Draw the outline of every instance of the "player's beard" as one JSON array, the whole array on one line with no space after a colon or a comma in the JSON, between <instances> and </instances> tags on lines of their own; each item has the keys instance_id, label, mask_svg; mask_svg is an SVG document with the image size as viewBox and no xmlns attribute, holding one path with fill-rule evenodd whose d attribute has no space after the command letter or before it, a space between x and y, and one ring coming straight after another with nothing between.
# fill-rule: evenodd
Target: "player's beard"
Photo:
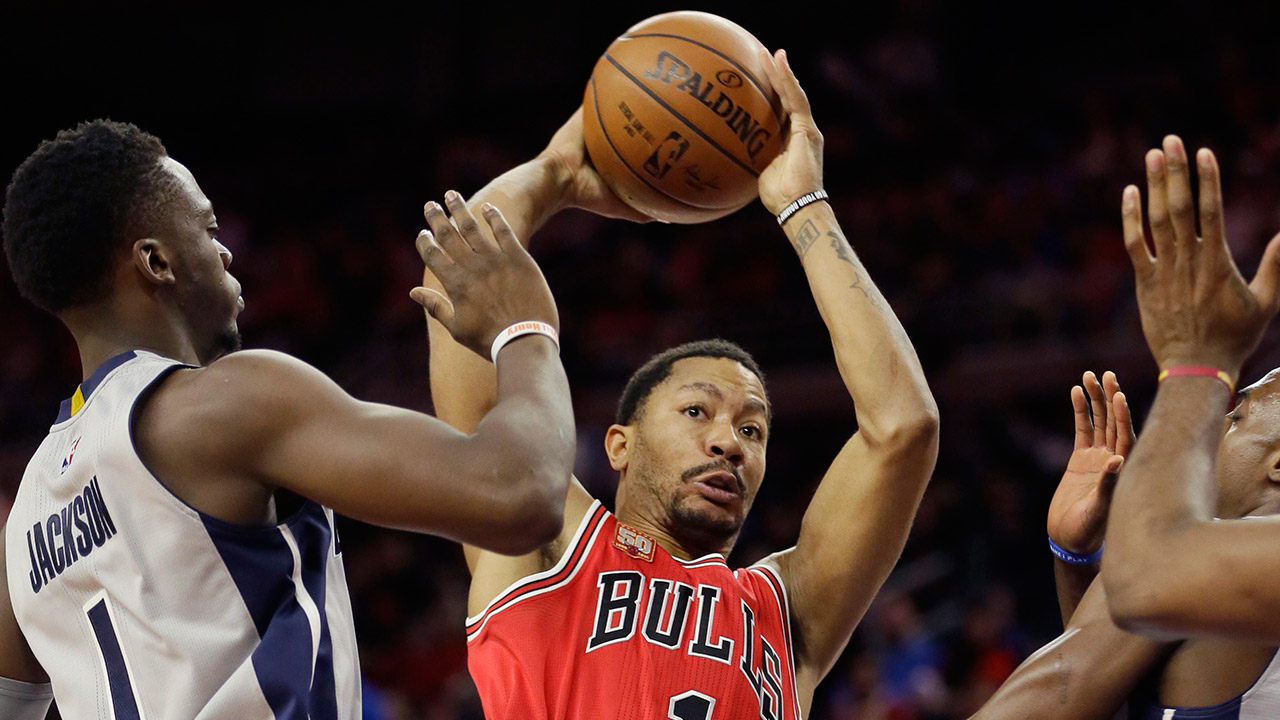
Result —
<instances>
[{"instance_id":1,"label":"player's beard","mask_svg":"<svg viewBox=\"0 0 1280 720\"><path fill-rule=\"evenodd\" d=\"M219 334L216 340L216 345L219 356L229 354L240 350L242 346L242 337L238 330L234 328L228 328Z\"/></svg>"},{"instance_id":2,"label":"player's beard","mask_svg":"<svg viewBox=\"0 0 1280 720\"><path fill-rule=\"evenodd\" d=\"M220 357L224 355L229 355L241 348L241 336L237 328L227 328L216 337L214 341L214 357Z\"/></svg>"},{"instance_id":3,"label":"player's beard","mask_svg":"<svg viewBox=\"0 0 1280 720\"><path fill-rule=\"evenodd\" d=\"M716 552L723 551L727 553L734 543L746 517L735 515L726 518L722 513L715 513L707 509L698 509L690 506L690 495L677 493L671 496L668 505L668 515L673 521L672 533L682 535L683 541ZM681 473L680 488L688 485L694 478L716 469L728 469L738 480L739 493L743 494L745 507L745 486L735 470L725 467L720 463L711 463L688 469Z\"/></svg>"},{"instance_id":4,"label":"player's beard","mask_svg":"<svg viewBox=\"0 0 1280 720\"><path fill-rule=\"evenodd\" d=\"M668 511L673 523L672 534L683 538L682 542L706 548L715 552L728 551L734 543L743 523L743 518L736 517L728 518L712 516L711 512L690 507L686 498L672 498Z\"/></svg>"}]
</instances>

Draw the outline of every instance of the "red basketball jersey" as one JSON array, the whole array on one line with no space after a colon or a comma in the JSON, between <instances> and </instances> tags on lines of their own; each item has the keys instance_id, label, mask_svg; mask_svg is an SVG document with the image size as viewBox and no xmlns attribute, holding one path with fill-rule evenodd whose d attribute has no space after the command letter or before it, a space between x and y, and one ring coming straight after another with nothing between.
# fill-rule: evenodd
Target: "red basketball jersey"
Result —
<instances>
[{"instance_id":1,"label":"red basketball jersey","mask_svg":"<svg viewBox=\"0 0 1280 720\"><path fill-rule=\"evenodd\" d=\"M778 574L762 565L732 571L718 554L686 562L673 558L651 538L619 522L596 501L557 566L516 582L467 623L470 668L488 720L729 720L760 717L766 720L800 720L786 593Z\"/></svg>"}]
</instances>

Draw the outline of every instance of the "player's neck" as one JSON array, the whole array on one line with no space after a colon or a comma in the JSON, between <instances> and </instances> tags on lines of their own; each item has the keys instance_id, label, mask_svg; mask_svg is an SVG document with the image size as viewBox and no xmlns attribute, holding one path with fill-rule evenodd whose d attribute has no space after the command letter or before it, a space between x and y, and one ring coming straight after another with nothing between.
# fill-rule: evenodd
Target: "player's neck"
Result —
<instances>
[{"instance_id":1,"label":"player's neck","mask_svg":"<svg viewBox=\"0 0 1280 720\"><path fill-rule=\"evenodd\" d=\"M650 537L671 556L679 560L687 561L713 554L717 554L727 558L729 548L713 547L687 540L681 541L660 523L635 513L629 513L620 507L617 515L619 522L641 532Z\"/></svg>"},{"instance_id":2,"label":"player's neck","mask_svg":"<svg viewBox=\"0 0 1280 720\"><path fill-rule=\"evenodd\" d=\"M86 379L104 362L118 354L131 350L146 350L187 364L200 365L200 358L187 330L161 313L151 312L122 311L116 303L106 302L64 310L59 316L75 338L82 365L82 378Z\"/></svg>"}]
</instances>

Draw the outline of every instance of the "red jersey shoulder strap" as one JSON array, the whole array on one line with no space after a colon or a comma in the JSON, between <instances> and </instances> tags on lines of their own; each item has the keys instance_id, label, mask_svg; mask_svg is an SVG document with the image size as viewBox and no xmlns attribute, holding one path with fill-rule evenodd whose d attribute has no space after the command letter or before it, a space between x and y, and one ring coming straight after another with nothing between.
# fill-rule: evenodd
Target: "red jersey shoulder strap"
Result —
<instances>
[{"instance_id":1,"label":"red jersey shoulder strap","mask_svg":"<svg viewBox=\"0 0 1280 720\"><path fill-rule=\"evenodd\" d=\"M764 563L748 566L747 571L762 577L774 598L781 613L781 621L785 645L785 650L793 683L798 683L795 665L794 649L791 630L792 620L786 588L778 571L773 567ZM793 695L797 719L802 717L799 701L799 691L796 685Z\"/></svg>"},{"instance_id":2,"label":"red jersey shoulder strap","mask_svg":"<svg viewBox=\"0 0 1280 720\"><path fill-rule=\"evenodd\" d=\"M547 570L530 575L518 580L502 592L478 614L465 620L468 642L479 634L489 618L521 600L544 593L566 584L574 577L586 558L609 514L598 500L594 500L584 517L570 543L555 566Z\"/></svg>"}]
</instances>

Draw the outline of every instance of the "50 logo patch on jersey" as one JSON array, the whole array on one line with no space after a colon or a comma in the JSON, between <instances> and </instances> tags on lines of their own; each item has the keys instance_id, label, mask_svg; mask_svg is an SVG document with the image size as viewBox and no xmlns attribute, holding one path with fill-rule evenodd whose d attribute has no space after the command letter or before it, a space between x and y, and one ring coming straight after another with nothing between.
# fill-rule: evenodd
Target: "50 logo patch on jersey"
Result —
<instances>
[{"instance_id":1,"label":"50 logo patch on jersey","mask_svg":"<svg viewBox=\"0 0 1280 720\"><path fill-rule=\"evenodd\" d=\"M651 537L631 527L618 523L613 546L627 553L630 557L652 562L654 558L656 543Z\"/></svg>"}]
</instances>

